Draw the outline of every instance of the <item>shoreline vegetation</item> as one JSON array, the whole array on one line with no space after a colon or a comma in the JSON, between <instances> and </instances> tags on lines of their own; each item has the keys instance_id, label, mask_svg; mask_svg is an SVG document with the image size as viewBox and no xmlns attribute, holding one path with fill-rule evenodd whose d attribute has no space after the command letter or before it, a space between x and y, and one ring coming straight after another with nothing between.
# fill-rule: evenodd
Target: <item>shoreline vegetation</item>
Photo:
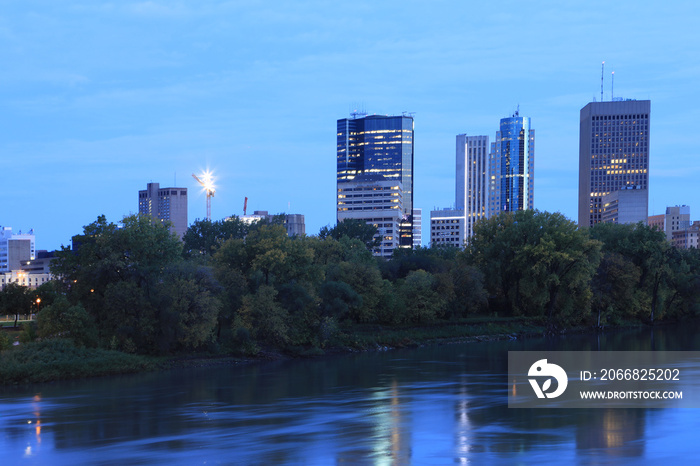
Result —
<instances>
[{"instance_id":1,"label":"shoreline vegetation","mask_svg":"<svg viewBox=\"0 0 700 466\"><path fill-rule=\"evenodd\" d=\"M371 252L376 245L376 228L358 221L345 221L332 228L324 227L317 236L288 237L280 219L248 225L236 217L223 221L196 220L180 242L163 224L143 215L124 217L121 228L101 216L73 239L73 249L62 248L51 269L60 278L33 290L9 285L0 293L0 313L20 316L36 312L36 320L13 330L0 329L0 384L13 384L128 373L188 365L228 364L277 357L309 357L342 352L595 331L602 329L684 322L700 315L700 255L696 249L678 250L667 242L664 233L642 225L601 224L583 230L560 214L525 210L480 221L467 248L397 249L390 260L375 258Z\"/></svg>"}]
</instances>

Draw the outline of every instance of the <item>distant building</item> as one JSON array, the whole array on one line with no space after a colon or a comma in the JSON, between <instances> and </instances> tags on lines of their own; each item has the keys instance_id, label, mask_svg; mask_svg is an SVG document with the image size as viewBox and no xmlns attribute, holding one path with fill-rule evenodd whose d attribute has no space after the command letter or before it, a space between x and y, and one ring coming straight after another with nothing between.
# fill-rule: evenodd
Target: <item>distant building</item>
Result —
<instances>
[{"instance_id":1,"label":"distant building","mask_svg":"<svg viewBox=\"0 0 700 466\"><path fill-rule=\"evenodd\" d=\"M431 211L430 223L431 241L431 247L443 246L464 247L467 237L467 229L466 225L467 221L463 210L447 209Z\"/></svg>"},{"instance_id":2,"label":"distant building","mask_svg":"<svg viewBox=\"0 0 700 466\"><path fill-rule=\"evenodd\" d=\"M684 228L679 230L674 230L672 233L671 243L677 248L682 249L697 248L699 247L700 229L700 222L696 221L692 225L688 225Z\"/></svg>"},{"instance_id":3,"label":"distant building","mask_svg":"<svg viewBox=\"0 0 700 466\"><path fill-rule=\"evenodd\" d=\"M10 283L14 283L31 288L35 288L52 279L49 268L50 262L54 255L45 251L35 251L35 237L32 229L26 234L18 233L13 235L11 227L0 228L0 290Z\"/></svg>"},{"instance_id":4,"label":"distant building","mask_svg":"<svg viewBox=\"0 0 700 466\"><path fill-rule=\"evenodd\" d=\"M13 233L11 227L0 227L0 273L15 270L19 270L22 263L35 259L35 240L34 231L30 229L29 233L24 234L20 231L19 233Z\"/></svg>"},{"instance_id":5,"label":"distant building","mask_svg":"<svg viewBox=\"0 0 700 466\"><path fill-rule=\"evenodd\" d=\"M664 217L664 226L663 231L665 231L667 239L672 242L673 234L674 232L687 229L691 226L690 215L690 206L684 205L680 206L666 207L666 213Z\"/></svg>"},{"instance_id":6,"label":"distant building","mask_svg":"<svg viewBox=\"0 0 700 466\"><path fill-rule=\"evenodd\" d=\"M646 190L634 189L624 189L605 194L601 199L602 211L601 222L606 223L629 224L635 224L639 222L645 223L648 219L648 194Z\"/></svg>"},{"instance_id":7,"label":"distant building","mask_svg":"<svg viewBox=\"0 0 700 466\"><path fill-rule=\"evenodd\" d=\"M586 105L580 112L578 223L579 227L589 227L603 221L604 210L603 199L609 193L622 190L640 190L646 193L646 212L644 220L648 217L649 163L650 105L649 100L618 100L609 102L593 102ZM635 209L642 208L635 202ZM640 194L637 200L642 200Z\"/></svg>"},{"instance_id":8,"label":"distant building","mask_svg":"<svg viewBox=\"0 0 700 466\"><path fill-rule=\"evenodd\" d=\"M413 248L416 248L422 246L422 209L418 208L413 208Z\"/></svg>"},{"instance_id":9,"label":"distant building","mask_svg":"<svg viewBox=\"0 0 700 466\"><path fill-rule=\"evenodd\" d=\"M489 136L468 136L464 134L456 135L456 191L455 204L456 210L463 211L465 222L464 238L460 246L472 236L475 223L479 220L488 216L489 182Z\"/></svg>"},{"instance_id":10,"label":"distant building","mask_svg":"<svg viewBox=\"0 0 700 466\"><path fill-rule=\"evenodd\" d=\"M346 218L359 218L373 224L392 226L379 228L385 230L390 229L391 233L383 233L390 239L383 240L383 244L409 248L413 246L414 221L413 217L414 121L412 116L385 116L373 115L369 116L354 114L353 118L337 119L337 220L341 221ZM384 204L388 199L387 195L395 189L399 189L400 208L397 212L394 202L391 209L387 210ZM372 186L380 186L376 183L381 183L381 191L374 198L368 190ZM385 257L390 254L384 246L375 253ZM399 224L398 230L393 226L397 216ZM377 213L382 210L386 215Z\"/></svg>"},{"instance_id":11,"label":"distant building","mask_svg":"<svg viewBox=\"0 0 700 466\"><path fill-rule=\"evenodd\" d=\"M395 179L387 179L380 175L362 174L357 176L351 181L338 182L338 201L337 210L338 223L347 219L357 219L374 226L378 229L377 237L381 238L381 245L372 252L376 255L387 258L391 257L394 249L400 246L400 233L404 216L403 195L402 183Z\"/></svg>"},{"instance_id":12,"label":"distant building","mask_svg":"<svg viewBox=\"0 0 700 466\"><path fill-rule=\"evenodd\" d=\"M270 215L268 211L255 211L250 215L244 215L240 217L240 220L249 225L256 222L264 220L271 222L277 221L277 218L286 229L289 237L305 235L305 219L304 215L298 214L282 214Z\"/></svg>"},{"instance_id":13,"label":"distant building","mask_svg":"<svg viewBox=\"0 0 700 466\"><path fill-rule=\"evenodd\" d=\"M169 188L160 188L159 183L148 183L146 190L139 190L139 215L149 215L163 222L169 221L171 224L171 231L181 239L187 230L188 226L188 211L187 188L167 187Z\"/></svg>"},{"instance_id":14,"label":"distant building","mask_svg":"<svg viewBox=\"0 0 700 466\"><path fill-rule=\"evenodd\" d=\"M660 215L649 216L647 220L647 225L650 227L659 231L665 231L665 214L658 214Z\"/></svg>"},{"instance_id":15,"label":"distant building","mask_svg":"<svg viewBox=\"0 0 700 466\"><path fill-rule=\"evenodd\" d=\"M518 111L513 116L501 119L500 124L500 129L496 134L495 140L491 145L488 172L489 181L488 218L495 216L504 211L512 212L534 208L534 173L535 151L535 133L531 126L530 118L520 116Z\"/></svg>"}]
</instances>

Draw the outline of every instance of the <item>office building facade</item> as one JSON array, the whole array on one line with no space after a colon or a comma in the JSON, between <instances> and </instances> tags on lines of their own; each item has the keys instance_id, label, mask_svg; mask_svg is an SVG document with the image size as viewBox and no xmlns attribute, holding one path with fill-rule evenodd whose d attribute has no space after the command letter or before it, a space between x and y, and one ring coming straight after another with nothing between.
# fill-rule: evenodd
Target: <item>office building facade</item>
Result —
<instances>
[{"instance_id":1,"label":"office building facade","mask_svg":"<svg viewBox=\"0 0 700 466\"><path fill-rule=\"evenodd\" d=\"M413 208L413 248L422 247L422 209L418 208Z\"/></svg>"},{"instance_id":2,"label":"office building facade","mask_svg":"<svg viewBox=\"0 0 700 466\"><path fill-rule=\"evenodd\" d=\"M376 218L386 218L382 215L375 215L372 210L384 211L383 205L384 201L380 199L372 200L365 196L368 205L362 206L356 203L348 204L348 199L340 197L350 194L350 189L363 191L363 183L370 185L384 181L388 186L400 188L401 208L399 215L398 247L412 248L413 244L413 181L414 159L414 119L409 116L373 116L356 115L352 118L341 119L337 121L337 220L340 221L352 214L353 218L365 218L367 222L374 224ZM393 231L391 235L393 242L398 233ZM378 193L379 198L385 193ZM351 189L347 183L353 184Z\"/></svg>"},{"instance_id":3,"label":"office building facade","mask_svg":"<svg viewBox=\"0 0 700 466\"><path fill-rule=\"evenodd\" d=\"M171 226L171 231L176 234L181 240L188 228L188 207L187 188L176 187L160 188L159 183L148 183L146 190L139 190L139 215L149 215L163 223L170 222Z\"/></svg>"},{"instance_id":4,"label":"office building facade","mask_svg":"<svg viewBox=\"0 0 700 466\"><path fill-rule=\"evenodd\" d=\"M489 160L489 218L505 211L512 212L534 208L535 131L531 127L531 121L529 117L522 117L517 112L510 117L501 119L500 128L492 145Z\"/></svg>"},{"instance_id":5,"label":"office building facade","mask_svg":"<svg viewBox=\"0 0 700 466\"><path fill-rule=\"evenodd\" d=\"M650 101L618 100L607 102L591 102L580 111L579 180L578 213L578 225L588 227L603 221L604 207L603 198L612 192L623 190L640 190L647 193L638 195L643 199L644 209L648 213L650 107Z\"/></svg>"},{"instance_id":6,"label":"office building facade","mask_svg":"<svg viewBox=\"0 0 700 466\"><path fill-rule=\"evenodd\" d=\"M464 134L456 135L456 159L455 210L462 211L464 216L464 235L460 246L472 236L475 223L488 215L489 184L489 136L468 136Z\"/></svg>"},{"instance_id":7,"label":"office building facade","mask_svg":"<svg viewBox=\"0 0 700 466\"><path fill-rule=\"evenodd\" d=\"M244 215L239 218L241 221L249 225L264 220L273 223L280 222L285 228L289 237L300 236L305 235L305 217L301 214L271 214L267 211L259 211L255 210L252 215ZM231 220L231 217L230 217L225 220Z\"/></svg>"},{"instance_id":8,"label":"office building facade","mask_svg":"<svg viewBox=\"0 0 700 466\"><path fill-rule=\"evenodd\" d=\"M463 210L459 210L446 208L446 209L431 211L430 221L431 243L431 247L443 246L464 247L467 236L466 218Z\"/></svg>"},{"instance_id":9,"label":"office building facade","mask_svg":"<svg viewBox=\"0 0 700 466\"><path fill-rule=\"evenodd\" d=\"M403 189L400 181L396 179L390 180L380 175L363 173L357 176L351 181L346 181L338 184L338 207L337 217L339 222L349 219L361 220L377 228L376 238L380 238L380 245L372 252L378 256L388 258L392 255L394 249L400 247L403 215Z\"/></svg>"},{"instance_id":10,"label":"office building facade","mask_svg":"<svg viewBox=\"0 0 700 466\"><path fill-rule=\"evenodd\" d=\"M24 263L35 259L35 238L33 229L23 235L22 230L14 234L11 227L0 227L0 272L10 272L14 270L19 270Z\"/></svg>"}]
</instances>

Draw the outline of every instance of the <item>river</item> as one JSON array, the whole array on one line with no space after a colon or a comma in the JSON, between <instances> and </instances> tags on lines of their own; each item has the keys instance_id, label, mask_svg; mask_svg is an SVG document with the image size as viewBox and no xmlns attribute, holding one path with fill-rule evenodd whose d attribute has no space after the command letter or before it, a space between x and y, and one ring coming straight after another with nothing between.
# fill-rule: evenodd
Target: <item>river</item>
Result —
<instances>
[{"instance_id":1,"label":"river","mask_svg":"<svg viewBox=\"0 0 700 466\"><path fill-rule=\"evenodd\" d=\"M0 388L0 449L3 465L26 464L169 464L370 464L374 465L413 464L649 464L692 459L700 454L700 411L693 409L512 409L507 407L507 351L521 350L700 350L700 339L696 325L620 331L602 335L577 335L553 338L440 345L309 359L183 369L125 376Z\"/></svg>"}]
</instances>

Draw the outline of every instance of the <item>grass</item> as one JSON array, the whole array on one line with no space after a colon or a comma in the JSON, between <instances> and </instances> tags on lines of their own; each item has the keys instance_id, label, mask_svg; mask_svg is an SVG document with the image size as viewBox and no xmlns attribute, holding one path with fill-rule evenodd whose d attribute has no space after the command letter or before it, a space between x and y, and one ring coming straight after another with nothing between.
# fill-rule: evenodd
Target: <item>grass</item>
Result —
<instances>
[{"instance_id":1,"label":"grass","mask_svg":"<svg viewBox=\"0 0 700 466\"><path fill-rule=\"evenodd\" d=\"M9 384L43 382L57 380L82 378L95 376L112 375L137 372L156 368L156 363L152 360L142 356L133 355L110 350L76 347L70 340L60 339L52 339L39 342L28 343L8 349L0 353L0 384Z\"/></svg>"}]
</instances>

